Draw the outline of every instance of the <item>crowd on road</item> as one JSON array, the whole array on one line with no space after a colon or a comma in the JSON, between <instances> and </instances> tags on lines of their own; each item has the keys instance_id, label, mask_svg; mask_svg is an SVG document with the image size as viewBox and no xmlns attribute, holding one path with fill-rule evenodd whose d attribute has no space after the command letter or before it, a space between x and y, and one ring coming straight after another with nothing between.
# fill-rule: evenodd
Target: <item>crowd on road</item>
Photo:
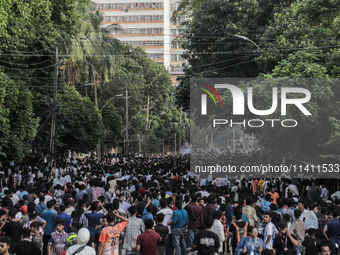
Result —
<instances>
[{"instance_id":1,"label":"crowd on road","mask_svg":"<svg viewBox=\"0 0 340 255\"><path fill-rule=\"evenodd\" d=\"M214 178L200 179L190 171L190 155L159 155L151 157L142 157L137 154L107 156L99 162L94 158L75 159L67 157L49 168L46 163L32 165L24 164L3 168L0 174L1 205L0 212L0 255L35 255L94 255L128 255L132 254L149 255L185 255L189 254L208 255L220 254L251 255L337 255L340 244L340 191L329 196L327 180L278 178L274 179L258 178L219 178L218 183ZM237 161L242 160L242 155L237 155Z\"/></svg>"}]
</instances>

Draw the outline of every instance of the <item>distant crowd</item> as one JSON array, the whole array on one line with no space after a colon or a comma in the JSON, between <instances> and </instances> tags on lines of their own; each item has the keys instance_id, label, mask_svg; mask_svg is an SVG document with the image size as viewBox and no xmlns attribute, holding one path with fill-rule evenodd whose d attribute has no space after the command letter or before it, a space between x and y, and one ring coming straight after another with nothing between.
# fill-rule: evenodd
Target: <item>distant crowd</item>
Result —
<instances>
[{"instance_id":1,"label":"distant crowd","mask_svg":"<svg viewBox=\"0 0 340 255\"><path fill-rule=\"evenodd\" d=\"M31 165L23 165L4 167L0 173L1 206L0 211L0 254L33 255L83 255L128 255L132 254L149 255L185 255L189 254L208 255L220 254L275 255L337 255L340 245L340 190L330 196L327 187L327 180L279 178L275 179L255 178L219 178L218 183L215 178L200 179L190 171L190 155L159 155L151 157L142 157L136 154L109 156L100 161L95 158L74 159L66 158L49 168L46 163ZM230 160L239 162L255 160L255 154L249 154L230 156Z\"/></svg>"}]
</instances>

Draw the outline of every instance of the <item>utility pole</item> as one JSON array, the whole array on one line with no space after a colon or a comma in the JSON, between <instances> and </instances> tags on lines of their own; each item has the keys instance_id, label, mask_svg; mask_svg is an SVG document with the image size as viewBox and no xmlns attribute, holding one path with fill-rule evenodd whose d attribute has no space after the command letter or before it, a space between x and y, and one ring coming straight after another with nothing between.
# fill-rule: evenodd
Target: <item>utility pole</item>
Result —
<instances>
[{"instance_id":1,"label":"utility pole","mask_svg":"<svg viewBox=\"0 0 340 255\"><path fill-rule=\"evenodd\" d=\"M236 150L235 145L235 128L233 125L233 150L235 154L235 148Z\"/></svg>"},{"instance_id":2,"label":"utility pole","mask_svg":"<svg viewBox=\"0 0 340 255\"><path fill-rule=\"evenodd\" d=\"M97 86L95 77L96 73L95 75L95 70L93 70L93 74L94 90L94 95L95 105L96 109L98 109L98 105L97 92ZM98 158L98 163L101 159L100 142L100 137L97 144L97 149L96 153Z\"/></svg>"},{"instance_id":3,"label":"utility pole","mask_svg":"<svg viewBox=\"0 0 340 255\"><path fill-rule=\"evenodd\" d=\"M58 76L58 47L56 47L56 61L54 83L53 99L52 118L51 128L50 147L50 162L49 164L52 168L52 160L54 160L54 154L55 136L56 117L57 101L57 94Z\"/></svg>"},{"instance_id":4,"label":"utility pole","mask_svg":"<svg viewBox=\"0 0 340 255\"><path fill-rule=\"evenodd\" d=\"M129 144L129 138L128 134L129 136L128 132L129 128L128 117L128 91L126 86L126 135L125 140L127 141L125 146L125 150L126 150L125 154L128 154L129 148L128 150Z\"/></svg>"},{"instance_id":5,"label":"utility pole","mask_svg":"<svg viewBox=\"0 0 340 255\"><path fill-rule=\"evenodd\" d=\"M164 138L162 139L163 149L163 156L164 154Z\"/></svg>"},{"instance_id":6,"label":"utility pole","mask_svg":"<svg viewBox=\"0 0 340 255\"><path fill-rule=\"evenodd\" d=\"M179 129L180 127L179 132L179 150L180 150L182 142L181 143L182 139L182 107L181 105L180 112L180 122Z\"/></svg>"},{"instance_id":7,"label":"utility pole","mask_svg":"<svg viewBox=\"0 0 340 255\"><path fill-rule=\"evenodd\" d=\"M93 75L94 89L95 104L96 109L97 108L98 109L97 93L97 87L95 79L95 70L93 70Z\"/></svg>"},{"instance_id":8,"label":"utility pole","mask_svg":"<svg viewBox=\"0 0 340 255\"><path fill-rule=\"evenodd\" d=\"M177 132L175 130L175 156L177 154L176 151L177 143L176 145L177 136Z\"/></svg>"},{"instance_id":9,"label":"utility pole","mask_svg":"<svg viewBox=\"0 0 340 255\"><path fill-rule=\"evenodd\" d=\"M148 156L148 136L149 120L149 101L150 97L148 95L147 106L147 112L146 127L146 144L145 148L146 148L145 154L147 154L144 156Z\"/></svg>"}]
</instances>

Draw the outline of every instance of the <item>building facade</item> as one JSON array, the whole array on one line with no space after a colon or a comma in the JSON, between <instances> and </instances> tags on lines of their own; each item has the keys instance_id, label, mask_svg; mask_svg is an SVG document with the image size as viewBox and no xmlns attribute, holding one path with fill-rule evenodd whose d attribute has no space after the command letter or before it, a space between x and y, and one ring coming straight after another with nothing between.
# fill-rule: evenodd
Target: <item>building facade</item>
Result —
<instances>
[{"instance_id":1,"label":"building facade","mask_svg":"<svg viewBox=\"0 0 340 255\"><path fill-rule=\"evenodd\" d=\"M104 20L101 24L106 27L112 24L119 24L122 30L111 30L111 36L118 38L122 42L136 47L140 46L146 51L151 59L165 66L170 73L174 82L176 76L184 74L182 65L185 61L182 56L183 50L175 39L182 35L183 29L180 24L186 18L181 18L175 23L171 23L170 19L172 15L172 12L176 10L178 5L176 0L155 0L147 2L143 0L93 0L95 7L104 13Z\"/></svg>"}]
</instances>

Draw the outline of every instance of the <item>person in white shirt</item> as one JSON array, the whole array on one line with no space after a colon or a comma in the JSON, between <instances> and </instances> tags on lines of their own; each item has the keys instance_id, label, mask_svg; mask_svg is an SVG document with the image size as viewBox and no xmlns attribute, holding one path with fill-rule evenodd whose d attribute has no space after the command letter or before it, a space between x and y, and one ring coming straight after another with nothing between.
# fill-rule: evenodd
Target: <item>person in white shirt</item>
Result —
<instances>
[{"instance_id":1,"label":"person in white shirt","mask_svg":"<svg viewBox=\"0 0 340 255\"><path fill-rule=\"evenodd\" d=\"M171 226L168 225L168 222L171 222L171 220L173 212L168 206L167 208L167 203L166 199L161 199L160 201L160 205L161 209L156 213L163 213L164 215L165 216L162 224L165 226L167 226L169 229L169 233L170 243L171 241L171 236L172 232L171 230Z\"/></svg>"},{"instance_id":2,"label":"person in white shirt","mask_svg":"<svg viewBox=\"0 0 340 255\"><path fill-rule=\"evenodd\" d=\"M28 175L28 184L31 190L33 188L34 184L34 178L36 177L34 173L30 172Z\"/></svg>"},{"instance_id":3,"label":"person in white shirt","mask_svg":"<svg viewBox=\"0 0 340 255\"><path fill-rule=\"evenodd\" d=\"M222 214L223 214L221 210L217 210L214 214L215 219L212 228L211 226L211 231L217 234L220 242L220 247L218 251L218 252L222 252L223 246L223 242L225 241L225 237L223 225L221 221L219 220L222 218Z\"/></svg>"},{"instance_id":4,"label":"person in white shirt","mask_svg":"<svg viewBox=\"0 0 340 255\"><path fill-rule=\"evenodd\" d=\"M288 180L288 183L290 183L288 187L286 188L285 195L286 199L288 196L288 192L291 192L293 196L299 196L299 192L297 187L295 186L297 185L291 184L291 182L292 181Z\"/></svg>"},{"instance_id":5,"label":"person in white shirt","mask_svg":"<svg viewBox=\"0 0 340 255\"><path fill-rule=\"evenodd\" d=\"M325 187L323 187L322 190L320 197L321 197L322 201L327 201L329 196L329 192L327 188Z\"/></svg>"},{"instance_id":6,"label":"person in white shirt","mask_svg":"<svg viewBox=\"0 0 340 255\"><path fill-rule=\"evenodd\" d=\"M14 206L15 205L18 203L19 199L20 198L16 195L14 193L12 189L9 189L8 194L8 195L11 199Z\"/></svg>"}]
</instances>

